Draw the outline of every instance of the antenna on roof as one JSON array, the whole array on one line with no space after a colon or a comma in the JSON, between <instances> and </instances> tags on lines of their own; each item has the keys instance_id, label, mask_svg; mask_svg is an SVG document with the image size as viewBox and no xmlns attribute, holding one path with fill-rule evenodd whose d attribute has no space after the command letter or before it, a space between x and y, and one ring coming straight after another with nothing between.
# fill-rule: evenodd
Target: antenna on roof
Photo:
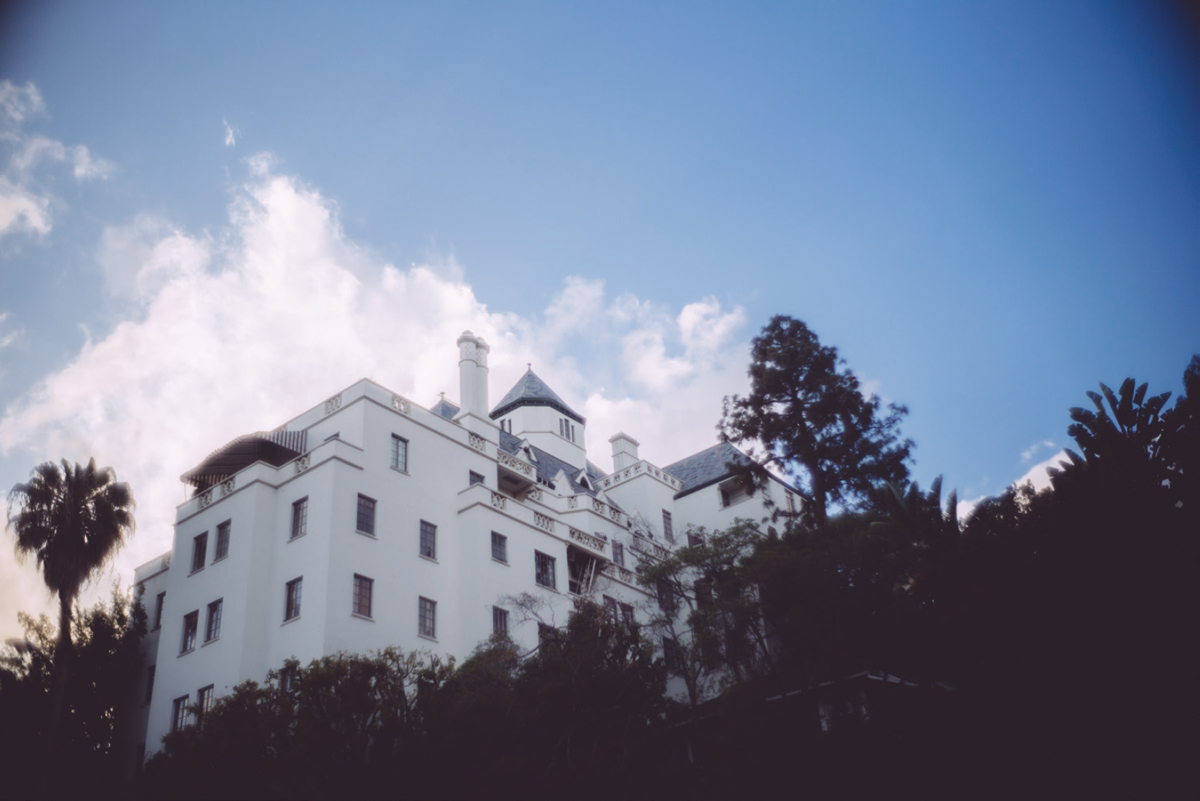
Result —
<instances>
[{"instance_id":1,"label":"antenna on roof","mask_svg":"<svg viewBox=\"0 0 1200 801\"><path fill-rule=\"evenodd\" d=\"M527 368L530 372L531 370L531 362L527 363Z\"/></svg>"},{"instance_id":2,"label":"antenna on roof","mask_svg":"<svg viewBox=\"0 0 1200 801\"><path fill-rule=\"evenodd\" d=\"M445 393L444 391L439 393L440 398L443 402L445 399Z\"/></svg>"}]
</instances>

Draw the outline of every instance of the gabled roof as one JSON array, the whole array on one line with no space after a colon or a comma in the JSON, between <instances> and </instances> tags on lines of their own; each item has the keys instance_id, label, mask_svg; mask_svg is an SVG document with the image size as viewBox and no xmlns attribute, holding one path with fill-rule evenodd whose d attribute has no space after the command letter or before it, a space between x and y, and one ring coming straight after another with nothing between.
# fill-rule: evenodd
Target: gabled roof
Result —
<instances>
[{"instance_id":1,"label":"gabled roof","mask_svg":"<svg viewBox=\"0 0 1200 801\"><path fill-rule=\"evenodd\" d=\"M559 411L582 425L587 421L572 409L529 368L521 378L496 406L490 414L491 419L497 419L512 410L521 406L549 406Z\"/></svg>"},{"instance_id":2,"label":"gabled roof","mask_svg":"<svg viewBox=\"0 0 1200 801\"><path fill-rule=\"evenodd\" d=\"M684 488L676 497L685 495L721 480L731 475L728 466L731 462L742 465L749 464L752 460L730 443L723 442L664 467L663 471L684 482Z\"/></svg>"},{"instance_id":3,"label":"gabled roof","mask_svg":"<svg viewBox=\"0 0 1200 801\"><path fill-rule=\"evenodd\" d=\"M598 493L594 490L596 479L603 477L604 473L589 462L585 464L591 488L582 486L574 478L581 471L578 466L570 464L535 446L531 446L535 456L533 463L538 478L547 485L554 480L560 470L568 477L571 492L577 494L581 493L594 496ZM499 443L500 449L516 456L524 440L501 430ZM618 508L622 508L610 499L609 504Z\"/></svg>"}]
</instances>

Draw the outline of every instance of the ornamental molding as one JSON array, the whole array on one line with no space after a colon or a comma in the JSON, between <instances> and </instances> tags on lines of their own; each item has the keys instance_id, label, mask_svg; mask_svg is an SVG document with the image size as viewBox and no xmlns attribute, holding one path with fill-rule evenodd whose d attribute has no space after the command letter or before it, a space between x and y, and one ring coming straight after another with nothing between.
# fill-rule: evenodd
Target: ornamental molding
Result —
<instances>
[{"instance_id":1,"label":"ornamental molding","mask_svg":"<svg viewBox=\"0 0 1200 801\"><path fill-rule=\"evenodd\" d=\"M533 477L533 467L504 451L498 450L498 459L499 463L516 471L528 477Z\"/></svg>"},{"instance_id":2,"label":"ornamental molding","mask_svg":"<svg viewBox=\"0 0 1200 801\"><path fill-rule=\"evenodd\" d=\"M599 552L603 553L605 549L605 542L600 538L574 528L569 528L569 535L571 539Z\"/></svg>"},{"instance_id":3,"label":"ornamental molding","mask_svg":"<svg viewBox=\"0 0 1200 801\"><path fill-rule=\"evenodd\" d=\"M480 436L472 432L468 432L468 441L470 446L475 449L484 452L486 448L486 441Z\"/></svg>"},{"instance_id":4,"label":"ornamental molding","mask_svg":"<svg viewBox=\"0 0 1200 801\"><path fill-rule=\"evenodd\" d=\"M211 487L198 496L198 508L203 509L210 505L213 500L213 491Z\"/></svg>"},{"instance_id":5,"label":"ornamental molding","mask_svg":"<svg viewBox=\"0 0 1200 801\"><path fill-rule=\"evenodd\" d=\"M236 475L222 482L220 486L221 490L221 498L226 497L234 491L235 487Z\"/></svg>"},{"instance_id":6,"label":"ornamental molding","mask_svg":"<svg viewBox=\"0 0 1200 801\"><path fill-rule=\"evenodd\" d=\"M534 511L534 523L539 527L552 533L554 529L554 520L548 516Z\"/></svg>"},{"instance_id":7,"label":"ornamental molding","mask_svg":"<svg viewBox=\"0 0 1200 801\"><path fill-rule=\"evenodd\" d=\"M328 415L340 409L342 405L342 395L341 393L327 400L324 405L324 414Z\"/></svg>"},{"instance_id":8,"label":"ornamental molding","mask_svg":"<svg viewBox=\"0 0 1200 801\"><path fill-rule=\"evenodd\" d=\"M311 454L305 454L294 461L294 474L297 475L309 469L311 464Z\"/></svg>"},{"instance_id":9,"label":"ornamental molding","mask_svg":"<svg viewBox=\"0 0 1200 801\"><path fill-rule=\"evenodd\" d=\"M493 507L499 510L506 510L507 497L497 492L493 491L491 493L491 502Z\"/></svg>"},{"instance_id":10,"label":"ornamental molding","mask_svg":"<svg viewBox=\"0 0 1200 801\"><path fill-rule=\"evenodd\" d=\"M397 411L407 415L411 415L411 406L410 401L400 396L393 394L391 401L392 407Z\"/></svg>"}]
</instances>

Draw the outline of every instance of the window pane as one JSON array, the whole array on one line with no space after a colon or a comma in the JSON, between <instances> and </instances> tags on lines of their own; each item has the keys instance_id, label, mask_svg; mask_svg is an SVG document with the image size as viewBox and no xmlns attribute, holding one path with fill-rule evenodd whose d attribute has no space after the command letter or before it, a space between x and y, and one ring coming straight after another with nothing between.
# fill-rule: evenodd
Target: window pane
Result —
<instances>
[{"instance_id":1,"label":"window pane","mask_svg":"<svg viewBox=\"0 0 1200 801\"><path fill-rule=\"evenodd\" d=\"M214 561L227 557L230 537L230 520L217 525L217 537L216 548L214 556Z\"/></svg>"},{"instance_id":2,"label":"window pane","mask_svg":"<svg viewBox=\"0 0 1200 801\"><path fill-rule=\"evenodd\" d=\"M555 575L555 559L546 555L535 551L535 577L536 581L539 585L551 588L556 588Z\"/></svg>"},{"instance_id":3,"label":"window pane","mask_svg":"<svg viewBox=\"0 0 1200 801\"><path fill-rule=\"evenodd\" d=\"M367 617L371 617L372 613L372 603L373 581L372 579L356 574L354 577L354 588L353 609L354 613Z\"/></svg>"},{"instance_id":4,"label":"window pane","mask_svg":"<svg viewBox=\"0 0 1200 801\"><path fill-rule=\"evenodd\" d=\"M391 467L407 472L407 441L396 435L392 435Z\"/></svg>"},{"instance_id":5,"label":"window pane","mask_svg":"<svg viewBox=\"0 0 1200 801\"><path fill-rule=\"evenodd\" d=\"M356 523L358 531L373 535L374 533L375 511L375 500L362 495L358 495L357 519Z\"/></svg>"},{"instance_id":6,"label":"window pane","mask_svg":"<svg viewBox=\"0 0 1200 801\"><path fill-rule=\"evenodd\" d=\"M664 536L668 542L674 543L675 539L673 530L672 517L670 512L663 510L662 513L663 520Z\"/></svg>"},{"instance_id":7,"label":"window pane","mask_svg":"<svg viewBox=\"0 0 1200 801\"><path fill-rule=\"evenodd\" d=\"M306 533L307 521L307 510L308 500L307 497L296 501L293 505L293 510L291 536L292 539L302 536Z\"/></svg>"},{"instance_id":8,"label":"window pane","mask_svg":"<svg viewBox=\"0 0 1200 801\"><path fill-rule=\"evenodd\" d=\"M625 562L623 552L623 544L614 541L612 545L613 551L613 563L624 568Z\"/></svg>"},{"instance_id":9,"label":"window pane","mask_svg":"<svg viewBox=\"0 0 1200 801\"><path fill-rule=\"evenodd\" d=\"M493 558L503 562L507 562L507 538L504 536L495 532L491 532L492 554Z\"/></svg>"},{"instance_id":10,"label":"window pane","mask_svg":"<svg viewBox=\"0 0 1200 801\"><path fill-rule=\"evenodd\" d=\"M302 578L298 578L287 583L286 588L286 597L285 620L289 620L299 616L301 605L302 583Z\"/></svg>"},{"instance_id":11,"label":"window pane","mask_svg":"<svg viewBox=\"0 0 1200 801\"><path fill-rule=\"evenodd\" d=\"M436 560L436 536L437 526L426 521L420 521L420 555Z\"/></svg>"},{"instance_id":12,"label":"window pane","mask_svg":"<svg viewBox=\"0 0 1200 801\"><path fill-rule=\"evenodd\" d=\"M419 600L419 634L429 637L436 637L436 602L422 597Z\"/></svg>"},{"instance_id":13,"label":"window pane","mask_svg":"<svg viewBox=\"0 0 1200 801\"><path fill-rule=\"evenodd\" d=\"M508 611L498 607L493 607L493 634L506 635L508 632Z\"/></svg>"},{"instance_id":14,"label":"window pane","mask_svg":"<svg viewBox=\"0 0 1200 801\"><path fill-rule=\"evenodd\" d=\"M206 558L207 531L194 538L191 570L194 572L204 567Z\"/></svg>"},{"instance_id":15,"label":"window pane","mask_svg":"<svg viewBox=\"0 0 1200 801\"><path fill-rule=\"evenodd\" d=\"M209 604L207 616L205 642L219 638L223 606L223 598Z\"/></svg>"}]
</instances>

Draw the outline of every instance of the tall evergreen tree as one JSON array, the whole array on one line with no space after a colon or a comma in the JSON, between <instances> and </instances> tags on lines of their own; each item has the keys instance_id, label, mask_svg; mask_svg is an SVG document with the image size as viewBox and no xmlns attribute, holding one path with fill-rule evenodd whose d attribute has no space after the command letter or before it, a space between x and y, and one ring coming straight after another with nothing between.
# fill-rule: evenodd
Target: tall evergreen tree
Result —
<instances>
[{"instance_id":1,"label":"tall evergreen tree","mask_svg":"<svg viewBox=\"0 0 1200 801\"><path fill-rule=\"evenodd\" d=\"M904 483L913 442L900 436L899 423L908 412L905 406L890 404L885 408L877 395L864 396L859 382L832 346L825 346L803 322L787 316L775 316L752 342L751 391L746 397L726 397L719 429L723 439L734 443L755 442L750 454L761 468L774 465L790 478L803 495L802 520L811 527L825 524L830 503L851 507L866 498L870 490L887 482Z\"/></svg>"}]
</instances>

